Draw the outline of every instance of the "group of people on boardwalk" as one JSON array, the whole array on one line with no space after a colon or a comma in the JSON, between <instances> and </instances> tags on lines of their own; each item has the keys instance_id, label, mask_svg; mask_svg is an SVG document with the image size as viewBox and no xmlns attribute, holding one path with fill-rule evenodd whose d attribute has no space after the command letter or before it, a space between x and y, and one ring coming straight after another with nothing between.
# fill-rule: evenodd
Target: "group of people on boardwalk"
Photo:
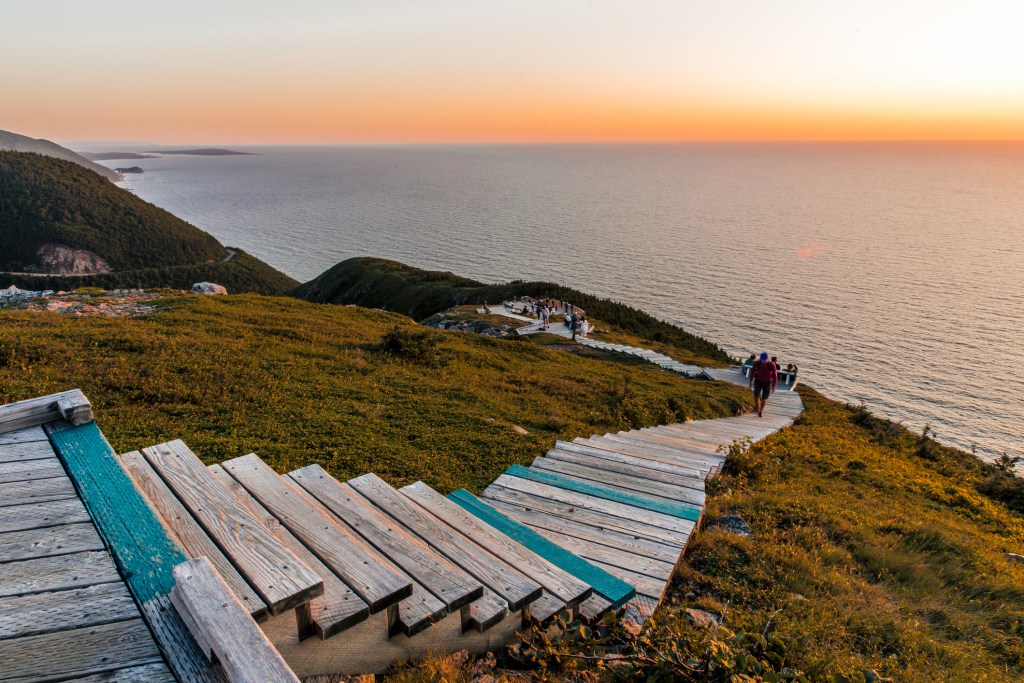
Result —
<instances>
[{"instance_id":1,"label":"group of people on boardwalk","mask_svg":"<svg viewBox=\"0 0 1024 683\"><path fill-rule=\"evenodd\" d=\"M762 352L759 358L752 353L744 364L744 371L748 378L748 387L753 390L755 407L759 417L763 417L767 401L770 395L776 391L778 381L780 373L778 359L774 355L770 358L768 352ZM789 362L785 371L795 385L798 367L794 364Z\"/></svg>"},{"instance_id":2,"label":"group of people on boardwalk","mask_svg":"<svg viewBox=\"0 0 1024 683\"><path fill-rule=\"evenodd\" d=\"M584 310L566 301L550 298L535 299L531 297L523 297L523 314L535 316L545 330L549 329L551 317L559 314L563 315L563 323L567 329L574 333L578 332L585 337L590 328Z\"/></svg>"}]
</instances>

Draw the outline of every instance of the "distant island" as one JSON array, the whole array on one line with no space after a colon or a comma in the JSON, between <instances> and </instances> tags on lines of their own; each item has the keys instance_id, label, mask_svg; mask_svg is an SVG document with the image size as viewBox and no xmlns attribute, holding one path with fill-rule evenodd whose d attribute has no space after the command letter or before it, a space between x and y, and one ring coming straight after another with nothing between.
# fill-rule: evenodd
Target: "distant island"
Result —
<instances>
[{"instance_id":1,"label":"distant island","mask_svg":"<svg viewBox=\"0 0 1024 683\"><path fill-rule=\"evenodd\" d=\"M153 154L180 155L217 156L246 155L253 155L253 153L249 153L217 148L201 148L197 149L173 150L152 150L147 152Z\"/></svg>"},{"instance_id":2,"label":"distant island","mask_svg":"<svg viewBox=\"0 0 1024 683\"><path fill-rule=\"evenodd\" d=\"M131 152L84 152L82 155L87 158L94 161L129 160L159 158L159 156L154 154L143 154Z\"/></svg>"},{"instance_id":3,"label":"distant island","mask_svg":"<svg viewBox=\"0 0 1024 683\"><path fill-rule=\"evenodd\" d=\"M144 169L138 166L133 166L131 167L120 167L115 169L117 173L126 174L140 174L144 173Z\"/></svg>"}]
</instances>

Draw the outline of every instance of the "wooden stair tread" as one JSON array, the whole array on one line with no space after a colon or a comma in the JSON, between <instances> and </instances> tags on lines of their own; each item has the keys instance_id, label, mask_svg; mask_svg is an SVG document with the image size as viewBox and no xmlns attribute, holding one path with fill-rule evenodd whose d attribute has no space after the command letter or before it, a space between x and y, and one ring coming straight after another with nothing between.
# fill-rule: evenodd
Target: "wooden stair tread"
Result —
<instances>
[{"instance_id":1,"label":"wooden stair tread","mask_svg":"<svg viewBox=\"0 0 1024 683\"><path fill-rule=\"evenodd\" d=\"M485 548L541 585L546 592L558 598L565 604L572 606L587 598L592 593L590 585L582 581L493 528L420 481L400 489L401 493L478 545Z\"/></svg>"},{"instance_id":2,"label":"wooden stair tread","mask_svg":"<svg viewBox=\"0 0 1024 683\"><path fill-rule=\"evenodd\" d=\"M452 611L482 596L483 584L432 550L427 545L404 530L401 526L377 510L351 487L333 478L317 464L289 473L289 477L359 534L382 554L412 577L443 602Z\"/></svg>"},{"instance_id":3,"label":"wooden stair tread","mask_svg":"<svg viewBox=\"0 0 1024 683\"><path fill-rule=\"evenodd\" d=\"M411 582L390 568L376 552L314 502L290 479L278 475L254 454L223 462L221 466L254 498L346 584L367 604L370 613L378 612L410 595L412 591Z\"/></svg>"},{"instance_id":4,"label":"wooden stair tread","mask_svg":"<svg viewBox=\"0 0 1024 683\"><path fill-rule=\"evenodd\" d=\"M638 493L672 502L681 502L697 506L703 506L706 499L704 492L689 488L677 486L635 476L631 476L542 456L535 459L530 467L569 478L592 483L629 493Z\"/></svg>"},{"instance_id":5,"label":"wooden stair tread","mask_svg":"<svg viewBox=\"0 0 1024 683\"><path fill-rule=\"evenodd\" d=\"M254 498L221 465L211 465L207 468L235 498L294 554L324 580L324 593L299 608L299 639L309 635L303 626L307 623L321 639L327 639L368 618L369 608L365 602Z\"/></svg>"},{"instance_id":6,"label":"wooden stair tread","mask_svg":"<svg viewBox=\"0 0 1024 683\"><path fill-rule=\"evenodd\" d=\"M310 569L304 565L238 503L209 472L195 454L181 440L143 449L143 454L157 472L260 596L272 614L278 614L303 604L323 592L323 581Z\"/></svg>"},{"instance_id":7,"label":"wooden stair tread","mask_svg":"<svg viewBox=\"0 0 1024 683\"><path fill-rule=\"evenodd\" d=\"M351 480L347 483L370 502L449 560L475 578L508 604L508 608L517 611L527 603L539 597L542 590L541 586L430 514L394 489L374 474L370 473Z\"/></svg>"}]
</instances>

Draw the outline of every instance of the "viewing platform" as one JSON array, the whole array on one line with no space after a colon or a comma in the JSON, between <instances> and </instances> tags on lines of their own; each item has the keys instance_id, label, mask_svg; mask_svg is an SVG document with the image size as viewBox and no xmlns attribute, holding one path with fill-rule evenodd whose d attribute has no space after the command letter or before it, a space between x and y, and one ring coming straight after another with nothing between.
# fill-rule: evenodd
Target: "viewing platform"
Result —
<instances>
[{"instance_id":1,"label":"viewing platform","mask_svg":"<svg viewBox=\"0 0 1024 683\"><path fill-rule=\"evenodd\" d=\"M460 650L482 653L511 643L516 631L564 612L587 623L622 609L640 619L653 615L704 512L706 479L723 468L726 446L741 438L758 440L790 424L803 410L798 393L780 390L768 403L765 418L750 415L682 423L560 441L528 467L513 465L478 496L462 489L444 496L420 481L397 490L372 473L341 482L316 464L280 475L253 453L208 466L180 439L117 456L95 424L87 399L76 391L0 406L0 645L0 681L291 681L319 674L380 672L395 661ZM720 370L717 379L746 382L738 370Z\"/></svg>"}]
</instances>

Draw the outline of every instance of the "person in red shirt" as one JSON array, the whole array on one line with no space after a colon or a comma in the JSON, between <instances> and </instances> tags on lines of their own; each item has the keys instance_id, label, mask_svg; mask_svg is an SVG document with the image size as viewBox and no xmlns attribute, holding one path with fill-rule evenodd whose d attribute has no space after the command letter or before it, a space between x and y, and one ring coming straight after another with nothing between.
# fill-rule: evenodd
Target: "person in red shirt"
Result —
<instances>
[{"instance_id":1,"label":"person in red shirt","mask_svg":"<svg viewBox=\"0 0 1024 683\"><path fill-rule=\"evenodd\" d=\"M763 417L767 400L770 394L775 392L778 378L777 366L770 360L766 352L762 352L759 359L755 362L749 376L749 387L753 389L755 404L759 417Z\"/></svg>"}]
</instances>

